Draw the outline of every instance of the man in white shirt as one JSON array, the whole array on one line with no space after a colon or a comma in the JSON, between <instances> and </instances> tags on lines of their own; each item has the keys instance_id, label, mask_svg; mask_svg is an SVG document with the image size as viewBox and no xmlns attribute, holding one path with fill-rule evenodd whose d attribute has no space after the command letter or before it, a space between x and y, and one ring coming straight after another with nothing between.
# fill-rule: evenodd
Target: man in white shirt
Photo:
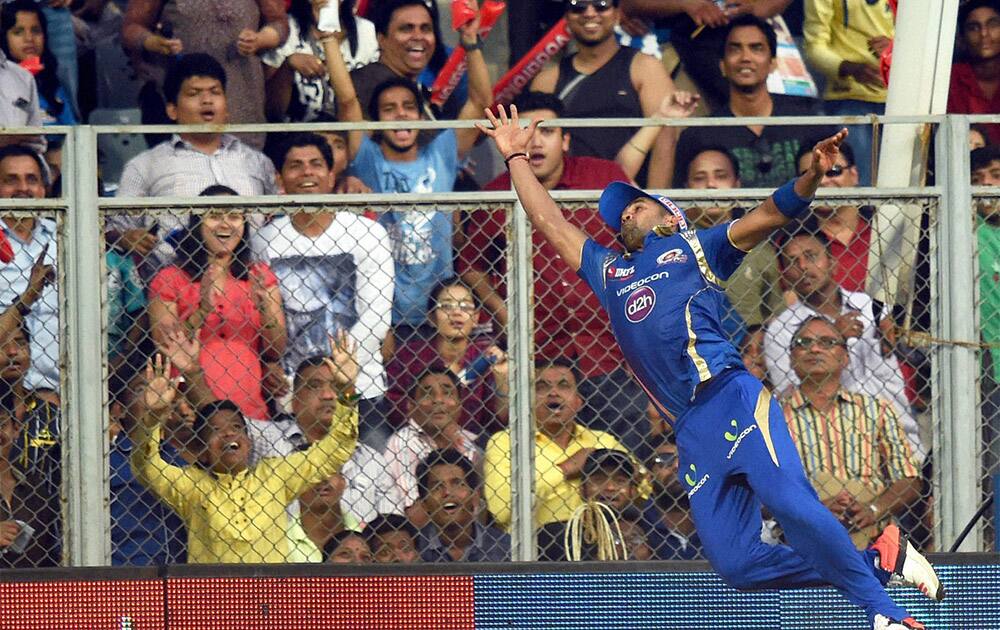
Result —
<instances>
[{"instance_id":1,"label":"man in white shirt","mask_svg":"<svg viewBox=\"0 0 1000 630\"><path fill-rule=\"evenodd\" d=\"M785 284L796 293L798 301L780 314L767 326L764 348L769 380L779 395L799 385L799 380L791 366L790 356L793 336L800 325L810 317L821 316L832 322L847 341L849 364L842 374L842 384L848 391L866 394L893 402L912 450L921 462L927 452L920 441L918 426L910 411L899 364L887 340L891 325L883 308L876 315L876 304L866 293L845 291L832 278L833 260L828 251L828 240L824 233L807 224L783 240L779 253Z\"/></svg>"},{"instance_id":2,"label":"man in white shirt","mask_svg":"<svg viewBox=\"0 0 1000 630\"><path fill-rule=\"evenodd\" d=\"M358 359L361 370L357 382L362 440L377 449L382 449L390 432L386 420L386 381L380 347L390 327L394 281L394 268L390 241L385 229L374 221L350 212L303 212L277 218L258 232L254 240L254 247L260 259L267 262L277 277L282 295L288 330L288 346L283 360L286 373L291 375L305 358L328 353L328 336L344 328L358 344ZM284 194L331 194L335 186L332 151L326 140L317 134L303 133L290 137L277 153L279 187Z\"/></svg>"},{"instance_id":3,"label":"man in white shirt","mask_svg":"<svg viewBox=\"0 0 1000 630\"><path fill-rule=\"evenodd\" d=\"M7 215L0 219L0 312L13 305L17 316L23 319L30 334L31 367L25 377L24 384L28 389L44 388L59 391L59 302L55 283L47 283L38 293L34 288L27 294L34 263L44 256L43 263L54 267L58 258L55 221L47 218ZM0 199L44 199L47 185L46 171L42 158L29 147L21 145L11 145L0 149Z\"/></svg>"},{"instance_id":4,"label":"man in white shirt","mask_svg":"<svg viewBox=\"0 0 1000 630\"><path fill-rule=\"evenodd\" d=\"M40 127L43 123L36 83L33 76L26 70L7 58L0 49L0 127ZM40 152L45 151L46 143L44 136L0 136L0 146L13 143L28 144Z\"/></svg>"}]
</instances>

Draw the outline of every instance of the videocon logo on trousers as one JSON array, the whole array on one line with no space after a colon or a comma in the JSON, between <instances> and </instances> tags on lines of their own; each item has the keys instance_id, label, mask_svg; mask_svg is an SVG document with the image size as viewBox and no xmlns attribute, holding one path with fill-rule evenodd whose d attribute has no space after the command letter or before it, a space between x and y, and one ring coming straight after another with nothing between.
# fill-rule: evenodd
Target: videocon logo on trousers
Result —
<instances>
[{"instance_id":1,"label":"videocon logo on trousers","mask_svg":"<svg viewBox=\"0 0 1000 630\"><path fill-rule=\"evenodd\" d=\"M625 315L629 322L634 323L638 323L644 320L651 312L655 305L656 299L656 295L652 288L646 286L640 288L631 294L627 299L625 303Z\"/></svg>"},{"instance_id":2,"label":"videocon logo on trousers","mask_svg":"<svg viewBox=\"0 0 1000 630\"><path fill-rule=\"evenodd\" d=\"M704 484L709 480L710 476L709 474L704 474L696 483L697 471L695 464L691 464L684 476L684 480L691 489L688 491L687 495L689 498L699 491Z\"/></svg>"}]
</instances>

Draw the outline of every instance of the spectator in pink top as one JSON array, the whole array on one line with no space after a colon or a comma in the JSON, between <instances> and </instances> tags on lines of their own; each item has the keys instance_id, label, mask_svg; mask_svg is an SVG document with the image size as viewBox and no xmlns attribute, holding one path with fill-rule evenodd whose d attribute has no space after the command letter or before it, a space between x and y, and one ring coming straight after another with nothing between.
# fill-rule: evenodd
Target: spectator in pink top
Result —
<instances>
[{"instance_id":1,"label":"spectator in pink top","mask_svg":"<svg viewBox=\"0 0 1000 630\"><path fill-rule=\"evenodd\" d=\"M149 312L154 342L163 344L171 332L182 325L198 336L202 346L199 358L206 382L216 397L234 401L246 416L256 419L269 418L263 384L265 375L279 370L278 362L286 347L286 326L276 277L266 264L251 262L244 216L239 211L190 216L188 231L182 236L177 248L177 263L160 271L151 281ZM212 186L201 195L236 194L220 186Z\"/></svg>"},{"instance_id":2,"label":"spectator in pink top","mask_svg":"<svg viewBox=\"0 0 1000 630\"><path fill-rule=\"evenodd\" d=\"M436 333L428 340L414 337L399 346L387 367L389 382L387 396L392 404L391 419L396 427L402 426L406 419L406 397L418 377L433 365L443 365L459 378L459 397L462 404L459 420L461 426L475 435L486 437L505 426L508 408L507 356L501 349L486 338L472 338L472 332L479 319L479 306L470 288L457 278L450 278L439 283L431 291L428 306L429 319Z\"/></svg>"}]
</instances>

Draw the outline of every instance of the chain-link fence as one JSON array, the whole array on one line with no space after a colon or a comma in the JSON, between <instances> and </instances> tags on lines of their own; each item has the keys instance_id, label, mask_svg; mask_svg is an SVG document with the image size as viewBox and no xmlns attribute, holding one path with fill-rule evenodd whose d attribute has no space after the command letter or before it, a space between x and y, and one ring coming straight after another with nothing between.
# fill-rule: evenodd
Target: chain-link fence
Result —
<instances>
[{"instance_id":1,"label":"chain-link fence","mask_svg":"<svg viewBox=\"0 0 1000 630\"><path fill-rule=\"evenodd\" d=\"M1000 370L1000 364L997 360L997 343L1000 339L996 333L1000 318L997 301L997 291L1000 286L1000 251L997 247L996 213L1000 199L996 195L977 193L973 198L972 211L976 237L977 284L976 317L980 334L977 355L981 368L978 375L980 416L979 430L981 435L977 450L977 457L982 463L980 483L981 492L980 500L985 500L993 488L993 476L1000 474L1000 381L996 378ZM996 522L988 516L985 520L985 540L992 540L995 534Z\"/></svg>"},{"instance_id":2,"label":"chain-link fence","mask_svg":"<svg viewBox=\"0 0 1000 630\"><path fill-rule=\"evenodd\" d=\"M74 174L75 222L64 236L79 278L49 315L63 318L68 364L29 326L31 366L24 365L23 326L4 337L8 370L43 371L50 353L56 386L63 377L71 454L66 454L65 509L58 509L59 463L58 401L6 431L20 460L49 468L43 483L31 483L68 522L54 537L67 539L69 562L100 556L121 565L223 562L413 561L599 558L686 559L703 557L686 501L699 479L694 470L680 470L673 433L631 375L597 299L583 281L528 224L511 191L456 195L241 197L219 186L200 191L211 199L105 199L89 198ZM948 402L939 385L950 345L941 330L938 276L945 282L940 189L822 191L810 219L790 226L750 252L728 281L722 283L725 332L748 368L779 398L807 474L823 500L861 546L889 521L899 521L923 550L942 550L970 515L938 508L955 482L936 454L953 452ZM766 190L682 191L674 195L696 231L738 217L764 199ZM596 214L596 191L555 194L567 217L603 246L616 247L616 237ZM990 414L984 412L979 449L984 493L1000 447ZM95 446L94 404L85 397L97 382L105 382L103 442ZM35 258L25 258L0 305L14 304L25 292ZM846 161L827 172L823 187L849 186L852 165ZM81 313L100 302L100 331L81 326ZM781 527L764 512L761 537L781 542ZM988 363L983 372L983 408L994 394ZM107 511L84 488L106 487ZM735 446L747 435L736 425L724 437ZM63 171L88 172L83 154ZM95 147L93 132L84 127L82 149ZM102 236L89 243L78 234L83 229ZM90 254L98 271L78 262Z\"/></svg>"},{"instance_id":3,"label":"chain-link fence","mask_svg":"<svg viewBox=\"0 0 1000 630\"><path fill-rule=\"evenodd\" d=\"M50 138L49 152L42 154L38 150L44 141L37 135L9 136L10 143L0 141L0 159L4 166L0 186L3 208L0 212L0 403L0 549L0 566L7 568L52 567L64 562L65 513L62 499L62 398L66 390L66 362L61 343L66 337L64 315L67 296L65 243L67 199L62 196L57 166L63 138L57 131Z\"/></svg>"}]
</instances>

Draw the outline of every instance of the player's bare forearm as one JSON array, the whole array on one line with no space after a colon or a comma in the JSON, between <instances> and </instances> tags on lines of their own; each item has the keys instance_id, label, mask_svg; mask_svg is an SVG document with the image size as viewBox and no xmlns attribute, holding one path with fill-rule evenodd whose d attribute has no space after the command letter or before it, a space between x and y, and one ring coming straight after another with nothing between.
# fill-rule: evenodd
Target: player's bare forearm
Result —
<instances>
[{"instance_id":1,"label":"player's bare forearm","mask_svg":"<svg viewBox=\"0 0 1000 630\"><path fill-rule=\"evenodd\" d=\"M518 196L532 225L543 234L546 239L557 251L565 263L574 270L578 270L581 264L583 246L586 240L585 234L567 220L559 207L532 172L529 163L526 159L514 159L510 164L511 178Z\"/></svg>"},{"instance_id":2,"label":"player's bare forearm","mask_svg":"<svg viewBox=\"0 0 1000 630\"><path fill-rule=\"evenodd\" d=\"M749 251L776 231L790 222L794 216L780 210L775 200L778 191L744 217L733 223L729 231L730 240L734 246L744 251ZM816 144L812 154L813 159L810 169L795 180L793 186L795 195L804 200L810 200L815 195L825 173L835 164L840 145L847 136L847 129L843 130Z\"/></svg>"},{"instance_id":3,"label":"player's bare forearm","mask_svg":"<svg viewBox=\"0 0 1000 630\"><path fill-rule=\"evenodd\" d=\"M527 147L541 119L536 118L524 129L520 125L516 106L511 106L509 118L504 106L498 106L498 116L488 109L484 112L491 126L476 124L479 130L492 139L509 168L512 182L519 198L531 222L543 235L557 251L567 265L576 271L580 267L583 247L586 237L583 232L566 220L558 206L533 173L528 160Z\"/></svg>"}]
</instances>

